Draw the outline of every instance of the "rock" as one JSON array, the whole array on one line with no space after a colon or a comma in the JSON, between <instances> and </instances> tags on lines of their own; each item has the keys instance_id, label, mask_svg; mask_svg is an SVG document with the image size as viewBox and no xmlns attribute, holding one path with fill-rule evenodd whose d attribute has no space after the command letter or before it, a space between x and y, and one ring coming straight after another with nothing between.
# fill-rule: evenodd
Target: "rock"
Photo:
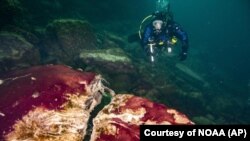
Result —
<instances>
[{"instance_id":1,"label":"rock","mask_svg":"<svg viewBox=\"0 0 250 141\"><path fill-rule=\"evenodd\" d=\"M108 40L112 41L117 44L121 46L126 46L124 45L128 42L124 39L127 39L125 37L121 37L118 35L114 33L108 31L104 31L105 35Z\"/></svg>"},{"instance_id":2,"label":"rock","mask_svg":"<svg viewBox=\"0 0 250 141\"><path fill-rule=\"evenodd\" d=\"M20 68L27 67L39 64L40 58L39 51L30 43L21 36L17 34L5 32L1 32L3 33L0 33L0 72L5 72L16 69Z\"/></svg>"},{"instance_id":3,"label":"rock","mask_svg":"<svg viewBox=\"0 0 250 141\"><path fill-rule=\"evenodd\" d=\"M203 78L197 73L195 72L185 65L180 63L178 63L174 66L177 68L183 73L186 75L182 76L187 80L194 83L198 85L202 84L201 86L205 88L210 86L210 84Z\"/></svg>"},{"instance_id":4,"label":"rock","mask_svg":"<svg viewBox=\"0 0 250 141\"><path fill-rule=\"evenodd\" d=\"M97 67L102 70L105 70L109 72L112 71L112 73L128 73L135 72L135 69L130 58L126 55L124 51L119 48L110 48L108 49L90 50L84 50L81 52L79 57L81 62L82 62L88 65L89 66L93 66Z\"/></svg>"},{"instance_id":5,"label":"rock","mask_svg":"<svg viewBox=\"0 0 250 141\"><path fill-rule=\"evenodd\" d=\"M161 104L155 103L144 98L126 94L121 94L114 96L110 104L104 107L93 120L93 131L91 137L91 141L115 141L119 140L134 141L140 141L139 134L140 133L139 129L139 125L144 124L148 125L153 124L161 125L180 124L185 124L190 125L195 124L187 118L187 116L171 108L169 108Z\"/></svg>"},{"instance_id":6,"label":"rock","mask_svg":"<svg viewBox=\"0 0 250 141\"><path fill-rule=\"evenodd\" d=\"M8 25L9 26L4 26L2 30L7 32L16 34L24 38L25 40L34 45L38 44L40 41L40 39L33 33L29 31L27 31L24 29L20 28L16 26Z\"/></svg>"},{"instance_id":7,"label":"rock","mask_svg":"<svg viewBox=\"0 0 250 141\"><path fill-rule=\"evenodd\" d=\"M47 26L46 31L45 47L44 49L45 51L48 55L67 63L67 64L72 63L73 60L74 62L74 58L78 57L81 50L86 49L95 49L97 46L97 40L94 32L91 26L88 22L79 20L63 19L58 19L60 20L55 20Z\"/></svg>"},{"instance_id":8,"label":"rock","mask_svg":"<svg viewBox=\"0 0 250 141\"><path fill-rule=\"evenodd\" d=\"M16 71L8 74L5 74L4 77L0 77L0 123L1 127L0 130L0 140L12 141L13 140L27 140L60 141L64 140L71 141L79 141L84 138L90 113L93 109L100 101L102 97L101 92L103 92L105 88L102 84L100 75L78 71L72 69L68 67L59 65L47 65L45 66L38 66L23 70Z\"/></svg>"}]
</instances>

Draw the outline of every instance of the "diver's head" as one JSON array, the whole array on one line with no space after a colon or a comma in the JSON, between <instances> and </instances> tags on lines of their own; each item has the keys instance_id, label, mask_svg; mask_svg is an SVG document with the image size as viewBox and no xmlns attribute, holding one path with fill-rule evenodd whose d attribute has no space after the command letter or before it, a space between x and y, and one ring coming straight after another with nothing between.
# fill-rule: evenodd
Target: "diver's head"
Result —
<instances>
[{"instance_id":1,"label":"diver's head","mask_svg":"<svg viewBox=\"0 0 250 141\"><path fill-rule=\"evenodd\" d=\"M160 33L162 31L163 25L163 21L159 19L157 19L152 22L152 23L154 30L155 33Z\"/></svg>"}]
</instances>

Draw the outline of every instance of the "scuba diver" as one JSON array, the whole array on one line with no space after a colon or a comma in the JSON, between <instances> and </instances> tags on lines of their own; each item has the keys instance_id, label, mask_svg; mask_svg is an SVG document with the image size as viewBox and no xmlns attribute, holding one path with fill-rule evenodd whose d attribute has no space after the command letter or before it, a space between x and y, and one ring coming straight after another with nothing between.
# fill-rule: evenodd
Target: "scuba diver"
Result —
<instances>
[{"instance_id":1,"label":"scuba diver","mask_svg":"<svg viewBox=\"0 0 250 141\"><path fill-rule=\"evenodd\" d=\"M181 27L181 26L174 21L172 13L170 11L170 5L168 0L157 0L156 7L156 12L151 15L150 15L143 20L139 30L139 35L143 49L145 50L150 57L150 61L154 63L156 55L161 52L167 48L168 53L172 52L172 47L176 45L177 41L179 40L181 41L181 45L180 60L182 61L186 60L187 56L188 46L188 38L187 34ZM142 25L147 19L151 19L149 23L145 27L142 33L142 30L141 32Z\"/></svg>"}]
</instances>

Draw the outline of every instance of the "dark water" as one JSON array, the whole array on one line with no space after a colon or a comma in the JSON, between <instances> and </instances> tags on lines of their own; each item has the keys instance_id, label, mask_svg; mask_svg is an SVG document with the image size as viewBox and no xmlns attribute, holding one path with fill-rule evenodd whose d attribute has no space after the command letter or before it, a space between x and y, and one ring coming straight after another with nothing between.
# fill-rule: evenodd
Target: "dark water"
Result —
<instances>
[{"instance_id":1,"label":"dark water","mask_svg":"<svg viewBox=\"0 0 250 141\"><path fill-rule=\"evenodd\" d=\"M249 1L245 0L238 1L234 0L223 0L219 1L213 0L207 1L189 0L184 2L180 0L172 0L173 10L175 11L176 19L182 23L187 29L190 36L191 48L192 46L191 52L195 52L201 59L201 57L206 61L213 62L214 66L224 70L226 74L234 80L238 82L236 85L240 84L245 85L249 80L250 76L249 69L250 71L249 64L250 58L248 57L250 52L249 48L250 44L249 40L250 38L250 29L249 25L250 21L250 5ZM212 66L208 66L208 70ZM201 53L205 53L204 55Z\"/></svg>"},{"instance_id":2,"label":"dark water","mask_svg":"<svg viewBox=\"0 0 250 141\"><path fill-rule=\"evenodd\" d=\"M188 65L191 69L196 71L203 76L205 80L211 84L208 90L201 90L204 100L203 106L206 110L197 108L200 103L194 99L192 104L197 106L189 107L186 103L182 104L184 97L171 97L174 102L170 100L165 100L170 104L192 116L199 117L199 113L215 123L232 124L232 123L245 124L249 124L250 106L250 35L250 1L246 0L184 0L170 0L172 10L176 21L182 25L189 35L190 45L188 59L182 63ZM21 0L6 9L4 0L1 2L0 25L1 29L6 26L11 25L18 26L26 30L44 28L50 22L55 19L67 19L65 18L87 20L97 29L100 29L100 25L124 37L128 36L132 33L137 32L141 21L144 17L154 12L155 6L155 0L128 0L124 1L114 0L57 0L43 0L39 1ZM139 52L133 53L133 47L128 45L126 50L135 58L142 57ZM165 71L156 67L155 75L161 75L156 73ZM199 119L196 119L198 123L206 123ZM170 98L163 95L161 98L164 99ZM119 89L116 91L124 91Z\"/></svg>"}]
</instances>

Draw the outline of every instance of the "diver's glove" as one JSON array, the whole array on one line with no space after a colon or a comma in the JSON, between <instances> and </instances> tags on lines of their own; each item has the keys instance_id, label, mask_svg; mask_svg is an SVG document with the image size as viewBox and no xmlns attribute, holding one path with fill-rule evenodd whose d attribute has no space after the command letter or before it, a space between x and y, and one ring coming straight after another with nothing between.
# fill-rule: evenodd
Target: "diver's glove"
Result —
<instances>
[{"instance_id":1,"label":"diver's glove","mask_svg":"<svg viewBox=\"0 0 250 141\"><path fill-rule=\"evenodd\" d=\"M186 60L187 56L187 53L185 52L181 52L180 55L180 61L182 61Z\"/></svg>"}]
</instances>

